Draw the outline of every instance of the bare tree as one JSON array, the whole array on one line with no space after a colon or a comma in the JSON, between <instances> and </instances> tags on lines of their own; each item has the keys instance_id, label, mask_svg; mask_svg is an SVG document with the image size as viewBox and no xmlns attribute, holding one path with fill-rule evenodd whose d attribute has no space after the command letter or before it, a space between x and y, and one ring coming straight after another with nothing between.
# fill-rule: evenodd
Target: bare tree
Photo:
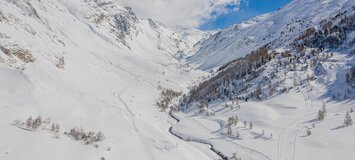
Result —
<instances>
[{"instance_id":1,"label":"bare tree","mask_svg":"<svg viewBox=\"0 0 355 160\"><path fill-rule=\"evenodd\" d=\"M96 136L95 142L101 141L105 138L102 132L98 132L97 131Z\"/></svg>"},{"instance_id":2,"label":"bare tree","mask_svg":"<svg viewBox=\"0 0 355 160\"><path fill-rule=\"evenodd\" d=\"M42 118L40 115L33 121L32 128L33 129L38 129L42 124Z\"/></svg>"},{"instance_id":3,"label":"bare tree","mask_svg":"<svg viewBox=\"0 0 355 160\"><path fill-rule=\"evenodd\" d=\"M104 139L104 136L102 132L96 132L98 133L92 132L85 132L83 128L75 127L71 129L69 133L67 131L65 134L73 138L74 140L79 141L83 141L85 145L86 144L90 144L101 141Z\"/></svg>"},{"instance_id":4,"label":"bare tree","mask_svg":"<svg viewBox=\"0 0 355 160\"><path fill-rule=\"evenodd\" d=\"M52 123L51 130L51 131L55 133L59 133L60 129L60 125L56 123Z\"/></svg>"},{"instance_id":5,"label":"bare tree","mask_svg":"<svg viewBox=\"0 0 355 160\"><path fill-rule=\"evenodd\" d=\"M155 104L162 110L160 111L165 111L169 106L169 105L174 99L175 98L176 98L182 95L182 92L177 92L170 89L164 89L161 94L160 100Z\"/></svg>"},{"instance_id":6,"label":"bare tree","mask_svg":"<svg viewBox=\"0 0 355 160\"><path fill-rule=\"evenodd\" d=\"M26 120L26 127L29 129L31 129L33 124L33 120L31 116Z\"/></svg>"}]
</instances>

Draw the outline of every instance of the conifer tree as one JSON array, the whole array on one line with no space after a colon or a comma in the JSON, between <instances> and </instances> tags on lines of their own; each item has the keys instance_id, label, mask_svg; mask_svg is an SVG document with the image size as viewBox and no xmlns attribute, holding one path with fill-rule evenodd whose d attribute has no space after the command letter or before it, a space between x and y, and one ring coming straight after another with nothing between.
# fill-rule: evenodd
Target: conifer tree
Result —
<instances>
[{"instance_id":1,"label":"conifer tree","mask_svg":"<svg viewBox=\"0 0 355 160\"><path fill-rule=\"evenodd\" d=\"M344 124L343 125L347 127L352 125L353 122L351 117L348 111L347 110L346 115L344 120Z\"/></svg>"},{"instance_id":2,"label":"conifer tree","mask_svg":"<svg viewBox=\"0 0 355 160\"><path fill-rule=\"evenodd\" d=\"M227 121L228 121L227 124L227 125L232 126L230 125L234 124L234 120L233 117L229 117Z\"/></svg>"},{"instance_id":3,"label":"conifer tree","mask_svg":"<svg viewBox=\"0 0 355 160\"><path fill-rule=\"evenodd\" d=\"M319 110L318 113L318 119L319 121L323 121L325 117L324 111L323 110Z\"/></svg>"},{"instance_id":4,"label":"conifer tree","mask_svg":"<svg viewBox=\"0 0 355 160\"><path fill-rule=\"evenodd\" d=\"M308 129L307 129L306 133L307 131L307 136L310 136L311 135L311 131L312 130Z\"/></svg>"},{"instance_id":5,"label":"conifer tree","mask_svg":"<svg viewBox=\"0 0 355 160\"><path fill-rule=\"evenodd\" d=\"M228 125L227 128L227 133L228 135L232 135L232 129L230 125Z\"/></svg>"},{"instance_id":6,"label":"conifer tree","mask_svg":"<svg viewBox=\"0 0 355 160\"><path fill-rule=\"evenodd\" d=\"M327 104L323 103L322 108L324 115L325 118L327 112L326 105Z\"/></svg>"},{"instance_id":7,"label":"conifer tree","mask_svg":"<svg viewBox=\"0 0 355 160\"><path fill-rule=\"evenodd\" d=\"M236 126L238 123L239 119L237 115L234 117L234 125Z\"/></svg>"}]
</instances>

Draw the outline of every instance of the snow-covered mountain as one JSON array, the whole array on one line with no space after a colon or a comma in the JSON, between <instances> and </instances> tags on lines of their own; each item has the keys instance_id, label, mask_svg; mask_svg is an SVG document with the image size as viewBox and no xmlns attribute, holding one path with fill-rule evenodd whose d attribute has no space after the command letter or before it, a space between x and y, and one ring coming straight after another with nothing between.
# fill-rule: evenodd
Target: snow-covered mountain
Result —
<instances>
[{"instance_id":1,"label":"snow-covered mountain","mask_svg":"<svg viewBox=\"0 0 355 160\"><path fill-rule=\"evenodd\" d=\"M353 70L354 38L354 20L355 12L354 10L355 2L351 1L343 1L338 9L330 12L326 15L318 14L318 9L315 10L309 9L309 14L303 14L289 18L306 27L291 27L292 29L287 32L281 31L278 37L274 38L270 37L266 38L262 31L258 31L263 28L266 21L275 20L282 15L279 14L287 15L284 11L286 8L288 14L291 15L308 5L310 1L305 2L296 0L277 12L260 16L231 28L243 28L247 30L240 33L240 30L228 29L219 32L202 42L201 48L196 54L189 58L190 60L199 57L197 61L204 63L199 67L202 69L209 69L219 67L212 77L199 84L197 88L192 89L190 93L192 97L199 99L197 100L189 99L189 103L196 101L209 101L221 98L242 97L243 99L256 98L260 100L264 97L272 96L276 88L287 79L288 72L296 72L293 74L303 74L298 71L308 74L303 76L293 76L294 84L303 83L304 78L310 79L313 76L320 76L326 74L326 69L321 65L327 62L329 58L333 56L335 52L342 53L349 56L348 61L342 61L345 66L335 72L343 72L343 79L337 76L337 79L342 79L340 83L345 83L345 73ZM229 51L214 53L203 50L212 46L208 45L206 46L202 45L208 43L220 35L225 32L229 32L220 41L211 43L215 46L225 45L228 48L234 48L238 54L246 51L239 45L232 45L228 42L234 43L233 38L242 36L243 37L247 31L253 32L246 36L257 34L254 38L260 40L269 41L266 44L260 43L251 48L247 48L250 52L244 55L234 54ZM345 95L342 99L353 98L352 92L353 88L351 82L349 88L344 88L337 92L333 91L340 88L330 88L331 95L338 94ZM319 6L331 8L330 6L337 6L341 1L314 1L313 6ZM281 28L280 26L290 27L290 23L281 21L276 28L270 27L270 31ZM304 22L305 17L315 17L315 20L309 20L309 23ZM281 90L287 91L287 85ZM219 57L223 57L225 61L219 60ZM212 56L207 60L202 58ZM237 57L237 58L228 58L228 56ZM204 56L199 54L204 51ZM316 18L322 15L322 19ZM310 73L306 70L314 70ZM269 90L269 93L261 93ZM210 67L204 68L205 64ZM247 44L242 42L242 46ZM252 30L248 30L251 26Z\"/></svg>"},{"instance_id":2,"label":"snow-covered mountain","mask_svg":"<svg viewBox=\"0 0 355 160\"><path fill-rule=\"evenodd\" d=\"M352 134L355 130L353 123L355 100L355 44L355 1L325 0L295 0L277 12L260 16L238 25L233 26L214 35L200 44L201 49L188 60L199 68L205 70L213 69L213 74L193 87L181 102L177 110L181 111L173 114L180 122L173 126L172 132L188 140L209 144L219 153L230 159L251 159L266 160L275 159L282 160L335 159L339 158L349 160L354 159L351 153L354 149L355 141Z\"/></svg>"},{"instance_id":3,"label":"snow-covered mountain","mask_svg":"<svg viewBox=\"0 0 355 160\"><path fill-rule=\"evenodd\" d=\"M313 26L317 26L322 21L327 19L335 14L342 8L345 3L350 6L353 2L346 0L294 0L277 11L270 13L258 16L240 24L230 26L229 28L222 30L201 43L200 47L194 55L189 58L190 62L199 68L204 70L213 69L240 57L244 57L246 55L262 46L267 45L274 48L287 45L290 43L304 31Z\"/></svg>"},{"instance_id":4,"label":"snow-covered mountain","mask_svg":"<svg viewBox=\"0 0 355 160\"><path fill-rule=\"evenodd\" d=\"M171 135L167 130L173 121L165 113L161 113L155 105L162 88L173 88L177 90L182 90L197 77L205 73L191 70L174 57L177 53L188 52L197 41L209 35L196 29L176 28L170 28L150 19L141 19L134 14L130 8L120 6L115 0L40 0L1 0L0 5L0 81L1 85L0 94L0 159L8 160L29 159L86 159L99 160L102 156L106 159L207 159L211 157L217 157L212 153L206 153L204 148L197 145L191 145ZM106 138L94 145L85 145L86 142L78 141L74 137L66 136L63 132L72 133L71 129L76 126L87 131L102 132ZM28 117L36 118L38 115L60 125L59 139L51 129L51 124L42 125L40 130L30 131L21 127Z\"/></svg>"},{"instance_id":5,"label":"snow-covered mountain","mask_svg":"<svg viewBox=\"0 0 355 160\"><path fill-rule=\"evenodd\" d=\"M174 159L178 160L211 159L225 159L279 160L334 159L353 160L352 152L355 148L354 127L349 125L354 113L349 110L355 105L354 16L354 0L295 0L276 12L259 16L216 33L181 27L170 27L151 19L138 18L131 8L122 6L115 0L1 0L0 7L0 159L8 160L31 159L41 160L56 159L80 160L84 159L93 160L120 159L147 160ZM211 75L205 71L219 67Z\"/></svg>"}]
</instances>

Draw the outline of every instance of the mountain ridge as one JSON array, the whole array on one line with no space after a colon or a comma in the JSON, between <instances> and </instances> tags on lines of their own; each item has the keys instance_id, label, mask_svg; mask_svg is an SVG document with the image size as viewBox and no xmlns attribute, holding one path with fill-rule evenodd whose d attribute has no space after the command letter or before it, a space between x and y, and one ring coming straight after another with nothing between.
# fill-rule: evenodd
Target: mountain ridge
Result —
<instances>
[{"instance_id":1,"label":"mountain ridge","mask_svg":"<svg viewBox=\"0 0 355 160\"><path fill-rule=\"evenodd\" d=\"M254 50L267 44L272 42L275 47L289 43L298 35L305 30L319 23L322 19L326 19L340 9L347 0L335 1L323 1L313 0L311 1L295 0L283 7L279 10L272 13L268 13L251 19L238 25L232 26L215 34L205 41L204 41L199 50L192 56L188 58L188 61L200 69L205 70L213 69L233 60L244 56Z\"/></svg>"}]
</instances>

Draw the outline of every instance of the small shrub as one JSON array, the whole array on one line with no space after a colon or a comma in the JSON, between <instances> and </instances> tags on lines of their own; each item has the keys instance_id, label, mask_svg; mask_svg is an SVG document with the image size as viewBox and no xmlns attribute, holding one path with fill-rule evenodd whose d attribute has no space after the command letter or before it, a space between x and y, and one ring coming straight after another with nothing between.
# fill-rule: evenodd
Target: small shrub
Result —
<instances>
[{"instance_id":1,"label":"small shrub","mask_svg":"<svg viewBox=\"0 0 355 160\"><path fill-rule=\"evenodd\" d=\"M174 98L178 97L182 94L181 92L177 92L170 89L164 89L161 94L161 97L159 101L158 101L156 105L162 110L160 111L165 111L169 106L171 102L172 102Z\"/></svg>"},{"instance_id":2,"label":"small shrub","mask_svg":"<svg viewBox=\"0 0 355 160\"><path fill-rule=\"evenodd\" d=\"M92 132L85 132L83 128L75 127L70 130L71 131L64 133L67 135L77 141L83 141L86 145L95 143L96 142L102 141L104 138L104 136L102 132L96 132L98 133Z\"/></svg>"},{"instance_id":3,"label":"small shrub","mask_svg":"<svg viewBox=\"0 0 355 160\"><path fill-rule=\"evenodd\" d=\"M60 69L64 69L65 63L64 57L60 57L59 59L58 57L58 63L57 61L56 67Z\"/></svg>"},{"instance_id":4,"label":"small shrub","mask_svg":"<svg viewBox=\"0 0 355 160\"><path fill-rule=\"evenodd\" d=\"M39 115L37 118L33 119L31 115L29 118L27 118L25 123L20 120L15 120L12 124L20 128L31 130L36 130L43 124L42 117Z\"/></svg>"}]
</instances>

